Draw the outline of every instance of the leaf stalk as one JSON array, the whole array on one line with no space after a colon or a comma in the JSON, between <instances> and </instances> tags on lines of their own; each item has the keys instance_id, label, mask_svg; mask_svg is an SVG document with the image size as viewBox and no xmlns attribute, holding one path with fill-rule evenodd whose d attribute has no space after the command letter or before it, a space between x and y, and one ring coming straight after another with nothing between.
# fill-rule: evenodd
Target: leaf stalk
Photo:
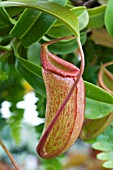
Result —
<instances>
[{"instance_id":1,"label":"leaf stalk","mask_svg":"<svg viewBox=\"0 0 113 170\"><path fill-rule=\"evenodd\" d=\"M15 168L15 170L20 170L12 155L4 144L0 138L0 144L1 146L4 150L8 156L12 163Z\"/></svg>"}]
</instances>

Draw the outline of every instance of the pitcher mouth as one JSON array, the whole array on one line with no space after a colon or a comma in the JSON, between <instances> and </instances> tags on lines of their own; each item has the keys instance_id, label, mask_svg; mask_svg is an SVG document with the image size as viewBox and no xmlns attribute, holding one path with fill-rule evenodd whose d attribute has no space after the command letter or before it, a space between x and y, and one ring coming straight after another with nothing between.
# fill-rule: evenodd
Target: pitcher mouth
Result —
<instances>
[{"instance_id":1,"label":"pitcher mouth","mask_svg":"<svg viewBox=\"0 0 113 170\"><path fill-rule=\"evenodd\" d=\"M79 73L79 69L77 67L70 63L60 58L48 51L47 45L47 43L46 43L44 44L46 45L42 44L41 48L42 46L41 51L41 59L42 67L46 70L50 71L54 73L62 76L63 77L74 77L72 78L76 77ZM49 45L55 41L55 42L60 40L58 39L57 40L53 40L49 42L48 43L49 43L48 46ZM66 38L68 37L62 37L64 38L59 38L62 39L68 39ZM75 37L69 36L68 38L74 38Z\"/></svg>"}]
</instances>

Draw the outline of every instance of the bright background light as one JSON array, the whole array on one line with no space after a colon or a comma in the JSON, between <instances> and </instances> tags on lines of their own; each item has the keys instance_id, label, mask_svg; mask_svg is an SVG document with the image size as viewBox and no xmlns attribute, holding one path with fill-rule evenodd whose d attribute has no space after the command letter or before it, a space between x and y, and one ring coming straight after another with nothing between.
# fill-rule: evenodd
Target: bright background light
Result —
<instances>
[{"instance_id":1,"label":"bright background light","mask_svg":"<svg viewBox=\"0 0 113 170\"><path fill-rule=\"evenodd\" d=\"M36 106L35 104L37 100L36 96L35 98L35 93L33 92L31 92L27 94L24 97L24 101L22 101L18 103L17 102L17 107L20 108L24 109L25 110L24 115L24 122L25 122L29 123L33 125L37 125L44 122L43 119L37 117L37 113L38 114L36 110ZM10 102L4 101L2 105L1 112L4 118L9 118L11 115L9 108L11 106Z\"/></svg>"}]
</instances>

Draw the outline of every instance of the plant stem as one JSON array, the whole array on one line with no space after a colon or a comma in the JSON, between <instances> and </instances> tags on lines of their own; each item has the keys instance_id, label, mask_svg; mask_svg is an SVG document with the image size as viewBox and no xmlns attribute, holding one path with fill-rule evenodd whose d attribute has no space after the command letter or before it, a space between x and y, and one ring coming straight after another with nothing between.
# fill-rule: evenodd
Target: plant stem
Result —
<instances>
[{"instance_id":1,"label":"plant stem","mask_svg":"<svg viewBox=\"0 0 113 170\"><path fill-rule=\"evenodd\" d=\"M100 69L98 76L98 81L100 86L108 92L113 95L113 91L112 91L108 88L104 82L103 77L103 76L105 73L107 77L112 81L113 81L113 75L105 68L108 66L113 65L113 62L109 62L104 64L103 64Z\"/></svg>"},{"instance_id":2,"label":"plant stem","mask_svg":"<svg viewBox=\"0 0 113 170\"><path fill-rule=\"evenodd\" d=\"M0 50L11 51L11 49L12 51L11 44L4 46L0 45Z\"/></svg>"},{"instance_id":3,"label":"plant stem","mask_svg":"<svg viewBox=\"0 0 113 170\"><path fill-rule=\"evenodd\" d=\"M65 36L67 37L63 37L49 41L43 44L40 45L43 46L47 46L57 42L61 40L65 40L74 39L76 38L73 36Z\"/></svg>"},{"instance_id":4,"label":"plant stem","mask_svg":"<svg viewBox=\"0 0 113 170\"><path fill-rule=\"evenodd\" d=\"M19 170L19 168L15 161L13 157L9 151L4 144L0 138L0 144L1 146L4 150L8 156L14 166L16 170Z\"/></svg>"}]
</instances>

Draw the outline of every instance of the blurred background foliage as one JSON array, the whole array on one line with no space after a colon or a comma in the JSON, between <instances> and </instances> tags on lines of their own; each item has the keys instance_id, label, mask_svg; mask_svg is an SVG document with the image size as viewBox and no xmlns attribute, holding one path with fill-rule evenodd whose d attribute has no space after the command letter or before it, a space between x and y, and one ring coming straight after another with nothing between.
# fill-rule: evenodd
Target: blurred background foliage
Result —
<instances>
[{"instance_id":1,"label":"blurred background foliage","mask_svg":"<svg viewBox=\"0 0 113 170\"><path fill-rule=\"evenodd\" d=\"M18 163L22 170L77 170L94 170L113 169L113 127L111 123L113 118L108 116L104 117L100 122L100 130L102 126L103 130L94 138L89 140L81 137L70 149L67 153L57 158L50 160L45 160L37 156L35 149L42 132L44 124L45 112L46 105L45 90L41 76L40 67L41 69L40 54L40 44L53 39L74 34L62 23L52 16L33 9L25 9L21 7L12 7L8 8L0 8L0 137L4 142ZM113 20L112 22L113 14L112 10L113 4L113 0L52 0L51 1L67 7L78 19L81 42L82 43L85 56L85 68L83 76L84 80L96 85L100 85L98 81L98 77L101 66L105 64L113 61ZM60 57L74 64L78 67L80 66L80 61L77 50L77 44L75 40L67 40L69 41L58 42L49 46L49 50ZM24 101L24 97L29 93L34 93L36 98L35 109L37 112L37 117L38 123L32 124L25 121L25 108L18 107L18 103ZM103 81L107 88L113 91L113 68L112 64L106 68L112 76L112 78L103 72ZM13 169L9 160L1 147L0 150L0 170L9 169ZM13 44L19 45L18 54L14 51ZM7 117L5 114L7 107L4 103L9 102L8 112L10 113ZM102 125L106 120L108 123L104 128ZM90 123L88 127L93 128ZM98 159L95 157L98 153ZM27 105L31 105L30 101Z\"/></svg>"}]
</instances>

